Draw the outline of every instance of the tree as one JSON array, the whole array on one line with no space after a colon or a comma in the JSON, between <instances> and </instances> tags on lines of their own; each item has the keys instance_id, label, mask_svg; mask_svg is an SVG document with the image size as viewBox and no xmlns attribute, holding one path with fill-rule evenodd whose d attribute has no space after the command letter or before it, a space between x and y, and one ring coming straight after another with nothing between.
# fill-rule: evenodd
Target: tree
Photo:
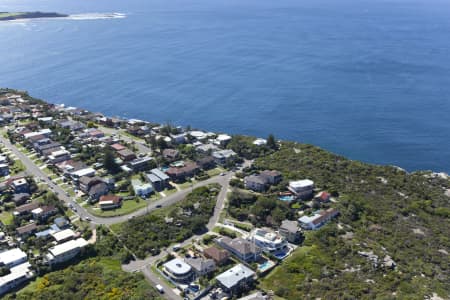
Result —
<instances>
[{"instance_id":1,"label":"tree","mask_svg":"<svg viewBox=\"0 0 450 300\"><path fill-rule=\"evenodd\" d=\"M111 174L115 174L119 172L120 170L120 169L119 165L115 162L115 158L113 152L109 149L105 149L104 153L103 154L103 162L104 166Z\"/></svg>"},{"instance_id":2,"label":"tree","mask_svg":"<svg viewBox=\"0 0 450 300\"><path fill-rule=\"evenodd\" d=\"M278 146L276 142L275 138L273 134L270 134L267 139L267 146L271 149L275 150L279 147Z\"/></svg>"}]
</instances>

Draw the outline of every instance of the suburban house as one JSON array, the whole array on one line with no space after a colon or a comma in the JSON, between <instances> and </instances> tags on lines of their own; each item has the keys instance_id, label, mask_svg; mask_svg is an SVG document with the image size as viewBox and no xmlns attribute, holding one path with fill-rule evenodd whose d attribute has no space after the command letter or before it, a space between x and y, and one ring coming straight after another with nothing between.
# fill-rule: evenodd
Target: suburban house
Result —
<instances>
[{"instance_id":1,"label":"suburban house","mask_svg":"<svg viewBox=\"0 0 450 300\"><path fill-rule=\"evenodd\" d=\"M147 170L150 168L151 164L150 164L153 160L153 158L151 157L143 157L141 158L137 158L129 162L128 165L134 172L137 172Z\"/></svg>"},{"instance_id":2,"label":"suburban house","mask_svg":"<svg viewBox=\"0 0 450 300\"><path fill-rule=\"evenodd\" d=\"M86 240L82 238L77 239L68 241L50 248L46 257L47 262L51 265L62 263L71 259L80 253L81 249L88 245Z\"/></svg>"},{"instance_id":3,"label":"suburban house","mask_svg":"<svg viewBox=\"0 0 450 300\"><path fill-rule=\"evenodd\" d=\"M89 177L90 177L94 176L96 172L95 169L88 167L89 168L85 168L79 169L70 173L70 176L75 180L77 180L84 176Z\"/></svg>"},{"instance_id":4,"label":"suburban house","mask_svg":"<svg viewBox=\"0 0 450 300\"><path fill-rule=\"evenodd\" d=\"M301 230L298 225L298 222L296 221L287 220L283 220L281 225L279 228L279 234L285 238L291 243L298 243L300 242L302 238L302 234Z\"/></svg>"},{"instance_id":5,"label":"suburban house","mask_svg":"<svg viewBox=\"0 0 450 300\"><path fill-rule=\"evenodd\" d=\"M232 294L242 289L246 289L248 284L252 282L256 273L249 268L242 264L238 264L232 268L218 275L216 279L219 285L223 290Z\"/></svg>"},{"instance_id":6,"label":"suburban house","mask_svg":"<svg viewBox=\"0 0 450 300\"><path fill-rule=\"evenodd\" d=\"M81 191L85 193L88 193L91 187L99 183L103 182L103 179L99 177L96 176L94 177L83 176L78 180L78 184Z\"/></svg>"},{"instance_id":7,"label":"suburban house","mask_svg":"<svg viewBox=\"0 0 450 300\"><path fill-rule=\"evenodd\" d=\"M201 158L196 161L197 164L201 169L206 170L214 168L216 165L214 158L211 156L206 156Z\"/></svg>"},{"instance_id":8,"label":"suburban house","mask_svg":"<svg viewBox=\"0 0 450 300\"><path fill-rule=\"evenodd\" d=\"M126 147L118 143L114 143L116 144L112 144L111 147L112 149L116 151L116 152L121 151L126 149Z\"/></svg>"},{"instance_id":9,"label":"suburban house","mask_svg":"<svg viewBox=\"0 0 450 300\"><path fill-rule=\"evenodd\" d=\"M224 150L214 151L212 154L212 155L215 160L217 164L224 165L230 161L232 159L238 155L232 150L230 149L226 149Z\"/></svg>"},{"instance_id":10,"label":"suburban house","mask_svg":"<svg viewBox=\"0 0 450 300\"><path fill-rule=\"evenodd\" d=\"M216 268L216 264L213 259L208 259L200 257L192 257L190 258L186 258L185 261L188 265L190 265L197 276L202 276L214 271Z\"/></svg>"},{"instance_id":11,"label":"suburban house","mask_svg":"<svg viewBox=\"0 0 450 300\"><path fill-rule=\"evenodd\" d=\"M297 220L302 228L310 230L314 230L319 228L325 224L330 220L338 215L339 213L340 212L333 208L331 208L327 210L322 210L315 213L311 216L303 216Z\"/></svg>"},{"instance_id":12,"label":"suburban house","mask_svg":"<svg viewBox=\"0 0 450 300\"><path fill-rule=\"evenodd\" d=\"M275 185L282 181L282 176L281 172L274 170L265 170L261 172L260 173L259 175L264 178L265 178L268 183L268 184Z\"/></svg>"},{"instance_id":13,"label":"suburban house","mask_svg":"<svg viewBox=\"0 0 450 300\"><path fill-rule=\"evenodd\" d=\"M217 244L227 250L241 260L245 262L251 262L255 261L260 257L262 250L253 243L246 240L240 237L232 239L226 236L224 237L220 237L215 240Z\"/></svg>"},{"instance_id":14,"label":"suburban house","mask_svg":"<svg viewBox=\"0 0 450 300\"><path fill-rule=\"evenodd\" d=\"M18 193L13 195L13 199L12 199L16 206L22 205L23 204L28 200L29 200L31 196L30 195L29 193Z\"/></svg>"},{"instance_id":15,"label":"suburban house","mask_svg":"<svg viewBox=\"0 0 450 300\"><path fill-rule=\"evenodd\" d=\"M221 265L225 264L228 260L230 256L230 253L227 251L213 246L204 250L203 253L205 256L205 257L213 259L217 265Z\"/></svg>"},{"instance_id":16,"label":"suburban house","mask_svg":"<svg viewBox=\"0 0 450 300\"><path fill-rule=\"evenodd\" d=\"M135 179L132 179L131 182L135 195L142 197L146 197L152 193L153 192L153 188L151 184L147 183L143 183L139 180Z\"/></svg>"},{"instance_id":17,"label":"suburban house","mask_svg":"<svg viewBox=\"0 0 450 300\"><path fill-rule=\"evenodd\" d=\"M29 185L26 179L24 178L18 178L14 180L13 180L10 185L14 192L15 193L29 193Z\"/></svg>"},{"instance_id":18,"label":"suburban house","mask_svg":"<svg viewBox=\"0 0 450 300\"><path fill-rule=\"evenodd\" d=\"M120 207L122 203L122 197L114 195L104 195L100 197L99 202L99 207L103 210L114 209Z\"/></svg>"},{"instance_id":19,"label":"suburban house","mask_svg":"<svg viewBox=\"0 0 450 300\"><path fill-rule=\"evenodd\" d=\"M104 137L104 133L101 131L97 129L93 129L88 131L88 135L92 138L96 138L97 139Z\"/></svg>"},{"instance_id":20,"label":"suburban house","mask_svg":"<svg viewBox=\"0 0 450 300\"><path fill-rule=\"evenodd\" d=\"M51 216L57 213L58 211L56 207L49 205L44 205L46 206L39 207L31 211L32 214L34 219L37 220L45 220Z\"/></svg>"},{"instance_id":21,"label":"suburban house","mask_svg":"<svg viewBox=\"0 0 450 300\"><path fill-rule=\"evenodd\" d=\"M170 149L169 147L168 149L164 149L162 154L165 159L169 161L174 161L178 159L179 157L179 151L175 149Z\"/></svg>"},{"instance_id":22,"label":"suburban house","mask_svg":"<svg viewBox=\"0 0 450 300\"><path fill-rule=\"evenodd\" d=\"M23 238L28 236L37 231L37 227L36 223L31 223L17 228L16 229L16 233L19 237Z\"/></svg>"},{"instance_id":23,"label":"suburban house","mask_svg":"<svg viewBox=\"0 0 450 300\"><path fill-rule=\"evenodd\" d=\"M31 265L29 262L25 262L12 267L9 270L9 274L0 277L0 295L6 293L34 277L34 273L31 269Z\"/></svg>"},{"instance_id":24,"label":"suburban house","mask_svg":"<svg viewBox=\"0 0 450 300\"><path fill-rule=\"evenodd\" d=\"M291 181L289 182L288 189L298 198L303 199L307 199L311 197L313 193L314 189L314 182L308 179L303 179L305 180Z\"/></svg>"},{"instance_id":25,"label":"suburban house","mask_svg":"<svg viewBox=\"0 0 450 300\"><path fill-rule=\"evenodd\" d=\"M328 192L324 191L320 191L314 198L314 200L318 201L322 203L326 203L330 201L331 197L331 196Z\"/></svg>"},{"instance_id":26,"label":"suburban house","mask_svg":"<svg viewBox=\"0 0 450 300\"><path fill-rule=\"evenodd\" d=\"M70 152L66 150L62 149L55 151L53 151L48 157L48 162L52 164L56 164L70 159Z\"/></svg>"},{"instance_id":27,"label":"suburban house","mask_svg":"<svg viewBox=\"0 0 450 300\"><path fill-rule=\"evenodd\" d=\"M261 172L257 175L253 175L247 176L244 179L244 184L246 188L257 192L261 192L265 191L268 187L270 185L277 184L282 180L282 176L280 172L276 171L272 171L266 170Z\"/></svg>"},{"instance_id":28,"label":"suburban house","mask_svg":"<svg viewBox=\"0 0 450 300\"><path fill-rule=\"evenodd\" d=\"M122 161L126 161L124 162L130 161L136 159L136 155L132 151L128 149L124 149L124 150L117 151L117 153Z\"/></svg>"},{"instance_id":29,"label":"suburban house","mask_svg":"<svg viewBox=\"0 0 450 300\"><path fill-rule=\"evenodd\" d=\"M59 231L49 233L58 244L66 242L75 238L78 235L71 229L67 229Z\"/></svg>"},{"instance_id":30,"label":"suburban house","mask_svg":"<svg viewBox=\"0 0 450 300\"><path fill-rule=\"evenodd\" d=\"M106 183L102 181L103 182L99 182L90 187L89 191L88 192L89 198L91 202L96 202L101 196L106 195L109 191L109 187Z\"/></svg>"},{"instance_id":31,"label":"suburban house","mask_svg":"<svg viewBox=\"0 0 450 300\"><path fill-rule=\"evenodd\" d=\"M11 268L15 266L23 263L27 261L27 254L20 249L19 248L15 248L13 249L7 250L0 253L0 266Z\"/></svg>"},{"instance_id":32,"label":"suburban house","mask_svg":"<svg viewBox=\"0 0 450 300\"><path fill-rule=\"evenodd\" d=\"M14 216L17 216L26 214L30 213L35 209L39 207L39 203L35 202L31 202L20 206L15 209L13 213Z\"/></svg>"},{"instance_id":33,"label":"suburban house","mask_svg":"<svg viewBox=\"0 0 450 300\"><path fill-rule=\"evenodd\" d=\"M188 282L193 279L193 274L191 266L182 260L178 258L169 261L164 264L163 267L164 272L170 277L173 281L182 283L183 282Z\"/></svg>"},{"instance_id":34,"label":"suburban house","mask_svg":"<svg viewBox=\"0 0 450 300\"><path fill-rule=\"evenodd\" d=\"M193 177L197 173L199 169L198 165L194 162L187 162L181 167L173 167L169 168L166 172L167 174L172 180L177 182L185 180L188 177Z\"/></svg>"},{"instance_id":35,"label":"suburban house","mask_svg":"<svg viewBox=\"0 0 450 300\"><path fill-rule=\"evenodd\" d=\"M201 144L201 143L196 147L196 151L203 154L207 154L211 153L215 151L218 151L219 149L216 145L212 144Z\"/></svg>"},{"instance_id":36,"label":"suburban house","mask_svg":"<svg viewBox=\"0 0 450 300\"><path fill-rule=\"evenodd\" d=\"M224 147L231 141L232 137L226 134L219 134L214 141L214 144L219 145L223 147Z\"/></svg>"},{"instance_id":37,"label":"suburban house","mask_svg":"<svg viewBox=\"0 0 450 300\"><path fill-rule=\"evenodd\" d=\"M3 164L0 164L0 176L5 176L9 175L10 171L9 170L9 165L5 163L1 163Z\"/></svg>"},{"instance_id":38,"label":"suburban house","mask_svg":"<svg viewBox=\"0 0 450 300\"><path fill-rule=\"evenodd\" d=\"M244 186L248 189L252 190L256 192L263 192L266 190L268 185L266 179L259 175L249 175L244 178Z\"/></svg>"},{"instance_id":39,"label":"suburban house","mask_svg":"<svg viewBox=\"0 0 450 300\"><path fill-rule=\"evenodd\" d=\"M160 179L159 183L156 183L157 186L153 185L153 182L150 181L150 177L149 180L153 186L156 190L162 190L167 187L169 186L170 177L165 173L160 170L160 169L155 168L151 170L151 174L159 178ZM158 182L157 180L156 182Z\"/></svg>"},{"instance_id":40,"label":"suburban house","mask_svg":"<svg viewBox=\"0 0 450 300\"><path fill-rule=\"evenodd\" d=\"M256 228L251 234L251 238L253 242L265 252L270 253L274 253L286 249L288 245L287 239L273 231L267 228Z\"/></svg>"}]
</instances>

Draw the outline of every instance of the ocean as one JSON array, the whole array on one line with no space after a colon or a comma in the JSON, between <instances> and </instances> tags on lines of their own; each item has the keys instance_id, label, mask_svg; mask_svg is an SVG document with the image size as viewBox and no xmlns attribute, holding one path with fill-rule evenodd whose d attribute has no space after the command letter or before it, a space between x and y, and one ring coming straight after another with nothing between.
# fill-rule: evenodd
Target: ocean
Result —
<instances>
[{"instance_id":1,"label":"ocean","mask_svg":"<svg viewBox=\"0 0 450 300\"><path fill-rule=\"evenodd\" d=\"M0 22L0 86L28 90L32 95L54 103L62 103L112 115L195 127L219 132L238 133L265 137L271 132L278 138L314 144L352 159L373 163L397 165L410 171L423 169L450 172L450 2L443 0L228 0L1 0L0 11L53 11L86 16L78 19L56 19L9 22ZM90 13L111 13L124 13L126 18L100 19Z\"/></svg>"}]
</instances>

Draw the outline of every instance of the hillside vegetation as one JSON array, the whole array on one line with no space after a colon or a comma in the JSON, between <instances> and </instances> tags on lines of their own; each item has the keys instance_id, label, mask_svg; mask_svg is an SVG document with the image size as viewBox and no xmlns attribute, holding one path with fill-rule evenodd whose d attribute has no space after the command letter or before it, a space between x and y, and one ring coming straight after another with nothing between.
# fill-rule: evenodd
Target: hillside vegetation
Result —
<instances>
[{"instance_id":1,"label":"hillside vegetation","mask_svg":"<svg viewBox=\"0 0 450 300\"><path fill-rule=\"evenodd\" d=\"M208 222L214 210L217 195L220 190L220 186L215 184L197 188L184 199L178 203L145 216L139 217L118 225L112 227L117 233L120 240L139 258L144 258L150 254L155 254L159 253L160 249L169 245L175 242L180 242L190 237L195 233L205 232L205 226Z\"/></svg>"},{"instance_id":2,"label":"hillside vegetation","mask_svg":"<svg viewBox=\"0 0 450 300\"><path fill-rule=\"evenodd\" d=\"M106 299L104 300L121 299L161 299L157 291L148 284L141 274L130 274L121 270L119 261L107 259L87 259L78 264L59 271L48 273L16 294L8 295L6 299L32 300L65 299Z\"/></svg>"},{"instance_id":3,"label":"hillside vegetation","mask_svg":"<svg viewBox=\"0 0 450 300\"><path fill-rule=\"evenodd\" d=\"M312 299L317 297L323 299L422 299L435 293L444 298L449 298L450 284L450 218L450 198L444 193L450 186L449 180L428 172L408 173L398 168L389 166L376 166L346 159L313 146L293 143L283 143L280 151L256 160L256 166L261 169L275 169L283 172L285 179L300 179L309 178L315 182L317 188L329 191L340 195L335 206L340 210L341 214L337 220L314 232L308 232L303 246L262 281L262 288L273 290L278 296L288 299ZM396 268L390 268L383 265L385 257L391 258L396 264ZM374 254L371 260L357 251Z\"/></svg>"}]
</instances>

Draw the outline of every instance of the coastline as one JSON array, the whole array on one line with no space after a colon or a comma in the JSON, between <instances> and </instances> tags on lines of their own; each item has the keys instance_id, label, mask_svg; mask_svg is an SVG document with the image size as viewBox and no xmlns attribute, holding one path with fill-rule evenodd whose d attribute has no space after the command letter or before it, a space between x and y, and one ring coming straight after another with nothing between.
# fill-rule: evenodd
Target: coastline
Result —
<instances>
[{"instance_id":1,"label":"coastline","mask_svg":"<svg viewBox=\"0 0 450 300\"><path fill-rule=\"evenodd\" d=\"M324 147L319 146L312 143L303 142L295 140L285 139L279 139L279 141L286 142L302 143L314 146L327 152L340 156L344 157L347 159L371 165L378 166L392 167L397 169L408 174L411 174L420 172L424 172L432 174L432 176L440 177L444 179L450 178L450 172L441 171L437 171L432 169L423 169L409 170L401 166L393 164L387 164L379 163L357 159L354 159L340 153L336 153ZM83 110L90 113L97 114L101 114L106 117L111 118L115 118L120 119L124 121L131 120L138 120L138 119L131 116L117 116L107 115L102 112L93 112L86 109L82 107L76 107L71 105L67 106L64 102L56 103L41 99L30 96L29 92L25 90L21 90L10 88L6 88L0 87L0 93L5 90L12 92L19 93L27 95L31 99L38 100L50 105L58 106L71 107ZM220 132L233 135L241 135L257 139L261 137L254 136L243 132L231 133L224 131L220 131ZM163 125L165 124L154 121L144 120L139 120L144 122L148 124L159 125ZM208 132L212 132L208 129L195 127L192 129L201 130ZM183 127L186 125L181 125L179 126ZM269 131L267 134L271 134Z\"/></svg>"}]
</instances>

